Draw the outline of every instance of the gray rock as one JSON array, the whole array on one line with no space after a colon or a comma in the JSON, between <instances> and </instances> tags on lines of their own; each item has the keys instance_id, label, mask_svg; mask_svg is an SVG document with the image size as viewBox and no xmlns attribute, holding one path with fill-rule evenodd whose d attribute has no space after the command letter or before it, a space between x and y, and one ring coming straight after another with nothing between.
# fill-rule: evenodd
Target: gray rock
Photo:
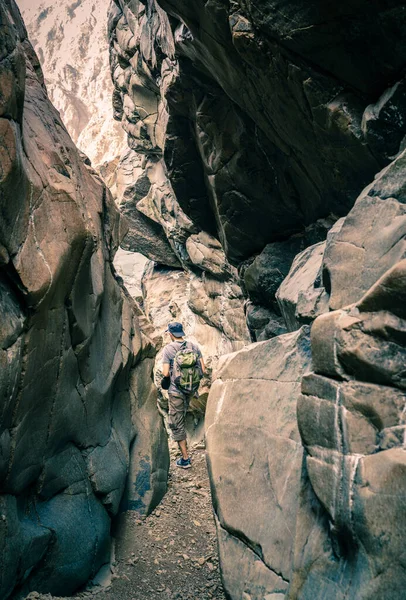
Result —
<instances>
[{"instance_id":1,"label":"gray rock","mask_svg":"<svg viewBox=\"0 0 406 600\"><path fill-rule=\"evenodd\" d=\"M117 512L130 464L130 449L135 433L135 417L131 411L131 397L135 389L139 398L152 392L152 379L143 373L145 355L154 356L155 351L142 334L129 297L116 281L111 263L120 241L120 219L112 198L104 184L75 148L57 113L48 100L39 62L29 43L16 3L10 0L0 4L2 63L0 78L0 138L0 214L0 428L0 553L3 558L0 597L7 599L18 585L20 594L27 594L32 590L59 595L73 593L97 573L100 567L109 561L111 518ZM155 490L154 503L164 491L162 480L154 482L155 471L165 472L165 449L152 445L148 458L151 468L151 489ZM140 410L137 426L159 430L159 415L155 411L155 422ZM139 490L140 465L133 467L129 484Z\"/></svg>"},{"instance_id":2,"label":"gray rock","mask_svg":"<svg viewBox=\"0 0 406 600\"><path fill-rule=\"evenodd\" d=\"M222 568L222 575L225 589L230 598L241 598L245 600L260 598L266 598L272 600L278 600L285 597L285 594L273 593L268 594L269 590L285 591L289 585L280 576L267 567L257 554L243 541L239 539L238 535L234 535L223 528L216 519L219 549L219 555Z\"/></svg>"},{"instance_id":3,"label":"gray rock","mask_svg":"<svg viewBox=\"0 0 406 600\"><path fill-rule=\"evenodd\" d=\"M346 219L340 231L326 250L323 264L326 289L330 294L330 309L334 310L357 302L385 272L406 255L406 210L404 202L406 167L406 152L404 152L378 175L374 182L361 193L352 211Z\"/></svg>"},{"instance_id":4,"label":"gray rock","mask_svg":"<svg viewBox=\"0 0 406 600\"><path fill-rule=\"evenodd\" d=\"M324 241L309 247L295 257L289 272L276 292L276 298L279 307L289 331L293 331L299 328L303 324L309 324L319 315L328 311L328 296L321 284L321 270L324 251L326 245Z\"/></svg>"},{"instance_id":5,"label":"gray rock","mask_svg":"<svg viewBox=\"0 0 406 600\"><path fill-rule=\"evenodd\" d=\"M246 305L246 313L247 325L254 341L264 341L273 337L287 333L287 329L283 318L272 311L267 309L263 306L255 305L248 301Z\"/></svg>"},{"instance_id":6,"label":"gray rock","mask_svg":"<svg viewBox=\"0 0 406 600\"><path fill-rule=\"evenodd\" d=\"M220 242L205 232L200 232L199 234L191 235L186 242L186 249L193 264L212 275L221 279L226 279L236 275L236 270L228 264Z\"/></svg>"},{"instance_id":7,"label":"gray rock","mask_svg":"<svg viewBox=\"0 0 406 600\"><path fill-rule=\"evenodd\" d=\"M147 211L141 205L151 189L151 183L145 171L145 160L130 149L121 159L117 167L116 182L116 202L120 208L120 212L125 218L128 230L120 245L125 250L140 253L152 260L171 266L180 266L179 260L173 250L166 236L163 228L152 211Z\"/></svg>"},{"instance_id":8,"label":"gray rock","mask_svg":"<svg viewBox=\"0 0 406 600\"><path fill-rule=\"evenodd\" d=\"M207 275L202 279L195 277L191 279L188 304L192 311L200 316L205 322L215 327L226 336L227 339L234 341L245 341L249 340L249 336L244 316L243 308L243 297L241 289L235 282L231 281L223 282Z\"/></svg>"},{"instance_id":9,"label":"gray rock","mask_svg":"<svg viewBox=\"0 0 406 600\"><path fill-rule=\"evenodd\" d=\"M279 593L285 591L290 578L303 453L296 421L296 403L301 377L310 367L311 362L308 329L303 327L300 331L251 345L233 354L222 357L210 392L206 418L206 438L209 472L212 486L214 507L218 520L221 565L225 587L231 598L240 598L243 589L254 598L261 598L267 593Z\"/></svg>"},{"instance_id":10,"label":"gray rock","mask_svg":"<svg viewBox=\"0 0 406 600\"><path fill-rule=\"evenodd\" d=\"M317 250L304 254L301 258L297 257L305 248L324 241L330 229L331 237L340 229L341 221L335 222L331 219L321 219L307 228L303 232L296 234L285 241L268 244L252 263L240 270L244 283L245 290L253 302L267 307L278 314L280 308L276 296L278 290L292 268L290 276L294 276L295 280L291 287L296 288L296 285L306 287L305 283L297 280L298 276L297 271L310 269L310 278L317 278L317 274L313 274L315 269ZM310 266L310 259L312 255L312 266ZM312 310L304 306L303 310ZM296 256L294 268L292 264ZM302 298L305 305L306 299ZM290 327L288 318L287 324Z\"/></svg>"},{"instance_id":11,"label":"gray rock","mask_svg":"<svg viewBox=\"0 0 406 600\"><path fill-rule=\"evenodd\" d=\"M378 156L380 155L390 159L393 159L399 151L402 140L406 133L406 123L405 119L406 103L406 81L403 79L392 87L385 91L377 103L368 106L365 110L362 122L362 129L368 143Z\"/></svg>"},{"instance_id":12,"label":"gray rock","mask_svg":"<svg viewBox=\"0 0 406 600\"><path fill-rule=\"evenodd\" d=\"M307 453L306 468L302 480L302 503L298 512L296 548L290 596L299 599L359 597L365 600L377 598L401 600L406 585L404 566L399 554L404 525L405 458L404 453L406 385L404 367L406 357L405 316L406 262L403 249L404 223L402 208L404 201L404 181L401 176L405 158L401 154L361 196L344 222L342 229L328 247L328 263L331 267L331 305L344 306L317 318L312 327L312 350L314 374L303 377L302 396L298 402L298 424ZM357 302L345 307L352 300Z\"/></svg>"},{"instance_id":13,"label":"gray rock","mask_svg":"<svg viewBox=\"0 0 406 600\"><path fill-rule=\"evenodd\" d=\"M275 296L279 287L289 272L292 263L296 255L303 249L304 245L303 241L301 237L294 237L284 242L276 242L272 244L268 244L262 252L245 271L244 276L244 286L251 300L256 303L274 309L276 302Z\"/></svg>"},{"instance_id":14,"label":"gray rock","mask_svg":"<svg viewBox=\"0 0 406 600\"><path fill-rule=\"evenodd\" d=\"M147 384L153 377L153 370L155 361L154 357L144 359L138 367L132 377L131 387L132 391L132 420L135 430L135 437L130 450L130 457L129 476L127 482L127 488L122 499L121 510L134 510L140 515L146 515L153 511L167 491L167 483L169 468L169 452L167 435L162 421L157 414L157 389Z\"/></svg>"},{"instance_id":15,"label":"gray rock","mask_svg":"<svg viewBox=\"0 0 406 600\"><path fill-rule=\"evenodd\" d=\"M343 216L352 205L355 197L401 142L397 133L391 144L377 144L372 134L372 120L367 118L370 101L395 81L400 70L399 59L393 56L389 43L391 27L396 29L403 16L394 8L385 14L385 26L381 27L381 8L369 12L368 27L350 5L343 9L355 29L344 33L341 10L331 9L331 29L320 18L321 4L315 0L303 11L300 2L275 10L275 3L267 0L225 6L216 0L208 6L199 0L192 7L182 0L159 2L150 2L148 12L139 0L131 5L122 1L113 6L109 29L116 115L129 135L129 143L137 152L165 163L169 179L180 206L196 227L217 235L229 260L235 265L263 249L265 245L284 238L331 212ZM373 48L360 50L359 30L375 39ZM391 109L401 115L403 102L400 94L391 94ZM395 36L400 54L404 44L404 36L399 33ZM378 121L385 124L384 109L379 109ZM386 58L375 56L378 45ZM165 218L158 217L166 232Z\"/></svg>"}]
</instances>

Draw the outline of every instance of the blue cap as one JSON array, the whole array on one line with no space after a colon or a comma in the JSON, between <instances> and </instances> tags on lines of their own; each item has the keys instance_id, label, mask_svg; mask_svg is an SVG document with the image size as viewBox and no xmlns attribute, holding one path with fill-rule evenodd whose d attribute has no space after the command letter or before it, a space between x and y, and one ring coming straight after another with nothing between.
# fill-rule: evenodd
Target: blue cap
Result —
<instances>
[{"instance_id":1,"label":"blue cap","mask_svg":"<svg viewBox=\"0 0 406 600\"><path fill-rule=\"evenodd\" d=\"M178 322L173 322L168 324L168 329L165 331L170 333L175 337L184 337L185 335L182 324Z\"/></svg>"}]
</instances>

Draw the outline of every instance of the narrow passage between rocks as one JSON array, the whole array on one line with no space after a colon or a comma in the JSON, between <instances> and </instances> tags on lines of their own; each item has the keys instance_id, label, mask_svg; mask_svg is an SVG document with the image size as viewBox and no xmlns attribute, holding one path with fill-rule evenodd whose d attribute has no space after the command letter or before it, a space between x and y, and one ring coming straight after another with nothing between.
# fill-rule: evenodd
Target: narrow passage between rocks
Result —
<instances>
[{"instance_id":1,"label":"narrow passage between rocks","mask_svg":"<svg viewBox=\"0 0 406 600\"><path fill-rule=\"evenodd\" d=\"M225 600L220 578L215 527L211 503L210 490L204 449L191 449L192 469L185 470L175 467L175 460L178 456L177 444L171 446L171 468L169 476L168 491L162 502L149 517L140 519L136 512L130 511L122 514L117 525L115 555L112 567L112 582L107 588L97 586L75 595L76 599L97 597L97 600ZM32 592L26 599L51 600L52 595L42 595Z\"/></svg>"}]
</instances>

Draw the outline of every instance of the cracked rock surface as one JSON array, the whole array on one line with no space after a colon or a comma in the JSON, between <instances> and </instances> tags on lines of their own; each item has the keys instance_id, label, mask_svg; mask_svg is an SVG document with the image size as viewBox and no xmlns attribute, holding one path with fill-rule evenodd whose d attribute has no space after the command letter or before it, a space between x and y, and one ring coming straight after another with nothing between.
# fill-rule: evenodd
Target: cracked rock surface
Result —
<instances>
[{"instance_id":1,"label":"cracked rock surface","mask_svg":"<svg viewBox=\"0 0 406 600\"><path fill-rule=\"evenodd\" d=\"M119 512L121 499L136 500L145 514L155 506L166 489L168 462L166 438L156 411L156 396L151 377L155 348L141 330L131 299L116 281L111 264L120 239L120 219L109 192L94 171L84 163L47 96L41 70L14 0L0 3L0 213L0 483L0 596L7 599L18 585L17 595L34 590L68 595L87 582L110 557L110 528L112 518ZM131 494L124 489L130 471Z\"/></svg>"},{"instance_id":2,"label":"cracked rock surface","mask_svg":"<svg viewBox=\"0 0 406 600\"><path fill-rule=\"evenodd\" d=\"M405 35L405 7L402 1L344 3L259 0L115 0L110 7L109 27L114 111L128 135L129 146L144 166L149 188L135 203L135 209L159 229L157 247L165 238L172 249L163 263L193 274L187 293L192 311L216 325L217 307L225 298L219 282L238 286L251 338L257 344L222 359L208 400L207 433L209 461L224 586L231 600L324 599L401 600L405 588L402 552L404 497L404 336L405 182L404 162L406 105L404 89ZM303 356L304 330L312 324L311 339ZM288 448L298 453L287 467ZM291 532L279 532L284 522ZM131 183L137 191L138 174ZM283 375L294 372L288 383Z\"/></svg>"}]
</instances>

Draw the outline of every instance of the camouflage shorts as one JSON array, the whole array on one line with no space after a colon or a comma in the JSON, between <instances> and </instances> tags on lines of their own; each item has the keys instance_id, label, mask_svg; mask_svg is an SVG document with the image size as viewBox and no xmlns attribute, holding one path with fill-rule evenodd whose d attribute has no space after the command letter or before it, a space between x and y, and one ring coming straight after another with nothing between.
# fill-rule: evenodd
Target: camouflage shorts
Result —
<instances>
[{"instance_id":1,"label":"camouflage shorts","mask_svg":"<svg viewBox=\"0 0 406 600\"><path fill-rule=\"evenodd\" d=\"M168 425L171 430L173 439L176 441L181 441L186 439L185 420L186 413L192 396L180 396L169 394L169 408Z\"/></svg>"}]
</instances>

